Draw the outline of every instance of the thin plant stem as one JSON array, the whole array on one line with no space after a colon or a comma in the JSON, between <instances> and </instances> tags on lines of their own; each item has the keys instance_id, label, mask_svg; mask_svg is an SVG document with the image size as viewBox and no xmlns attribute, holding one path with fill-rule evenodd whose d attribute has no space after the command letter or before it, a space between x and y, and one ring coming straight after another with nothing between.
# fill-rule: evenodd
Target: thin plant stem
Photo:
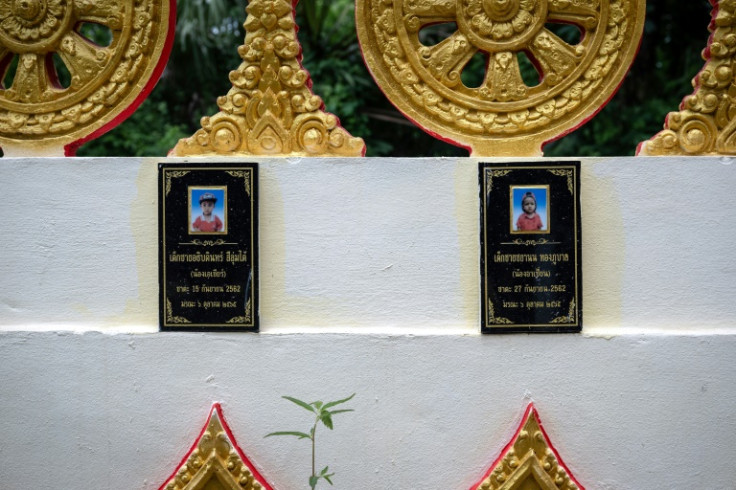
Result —
<instances>
[{"instance_id":1,"label":"thin plant stem","mask_svg":"<svg viewBox=\"0 0 736 490\"><path fill-rule=\"evenodd\" d=\"M315 440L317 423L319 419L318 417L313 427L312 432L312 476L315 477L316 475L316 444Z\"/></svg>"}]
</instances>

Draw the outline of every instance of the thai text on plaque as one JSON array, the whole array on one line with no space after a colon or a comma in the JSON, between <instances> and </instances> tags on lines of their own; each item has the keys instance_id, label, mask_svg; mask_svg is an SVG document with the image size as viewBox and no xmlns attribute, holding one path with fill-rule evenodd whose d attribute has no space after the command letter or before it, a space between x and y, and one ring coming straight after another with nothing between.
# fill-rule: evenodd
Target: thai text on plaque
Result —
<instances>
[{"instance_id":1,"label":"thai text on plaque","mask_svg":"<svg viewBox=\"0 0 736 490\"><path fill-rule=\"evenodd\" d=\"M160 303L160 329L166 330L258 330L257 205L257 163L201 163L195 164L161 163L159 167Z\"/></svg>"},{"instance_id":2,"label":"thai text on plaque","mask_svg":"<svg viewBox=\"0 0 736 490\"><path fill-rule=\"evenodd\" d=\"M581 239L579 195L579 162L561 162L533 163L480 163L481 209L481 249L482 333L530 332L580 332L582 325Z\"/></svg>"}]
</instances>

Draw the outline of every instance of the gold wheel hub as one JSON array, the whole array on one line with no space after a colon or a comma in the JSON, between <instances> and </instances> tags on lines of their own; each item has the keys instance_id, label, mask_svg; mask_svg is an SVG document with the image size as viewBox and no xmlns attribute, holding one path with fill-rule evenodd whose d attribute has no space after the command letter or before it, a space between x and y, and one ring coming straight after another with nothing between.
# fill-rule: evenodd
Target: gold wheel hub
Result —
<instances>
[{"instance_id":1,"label":"gold wheel hub","mask_svg":"<svg viewBox=\"0 0 736 490\"><path fill-rule=\"evenodd\" d=\"M460 32L467 36L471 43L479 49L489 52L497 52L523 48L533 36L543 28L547 13L547 0L457 0L457 22Z\"/></svg>"},{"instance_id":2,"label":"gold wheel hub","mask_svg":"<svg viewBox=\"0 0 736 490\"><path fill-rule=\"evenodd\" d=\"M53 52L64 33L69 31L73 12L68 0L4 0L0 5L0 43L15 53L44 53ZM10 8L6 10L2 9L6 4Z\"/></svg>"},{"instance_id":3,"label":"gold wheel hub","mask_svg":"<svg viewBox=\"0 0 736 490\"><path fill-rule=\"evenodd\" d=\"M37 22L41 17L42 12L45 10L45 3L40 0L16 0L13 4L13 13L17 16L26 21L33 22Z\"/></svg>"}]
</instances>

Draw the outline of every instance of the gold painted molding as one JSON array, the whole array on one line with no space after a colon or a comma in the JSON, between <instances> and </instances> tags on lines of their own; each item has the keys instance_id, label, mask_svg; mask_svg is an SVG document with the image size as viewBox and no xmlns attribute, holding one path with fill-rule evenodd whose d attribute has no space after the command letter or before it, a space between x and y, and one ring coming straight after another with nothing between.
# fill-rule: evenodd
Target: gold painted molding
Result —
<instances>
[{"instance_id":1,"label":"gold painted molding","mask_svg":"<svg viewBox=\"0 0 736 490\"><path fill-rule=\"evenodd\" d=\"M521 424L514 437L480 482L472 486L472 490L585 490L582 486L577 482L559 457L544 431L535 408L530 404L525 413Z\"/></svg>"},{"instance_id":2,"label":"gold painted molding","mask_svg":"<svg viewBox=\"0 0 736 490\"><path fill-rule=\"evenodd\" d=\"M292 3L288 0L252 0L246 9L248 15L245 22L246 35L244 44L237 49L242 61L238 69L230 73L229 77L233 85L227 95L218 99L219 114L201 119L202 128L191 137L180 140L169 156L230 155L364 156L365 145L362 139L353 137L340 126L338 118L332 114L324 112L322 99L312 92L310 76L301 64L301 47L298 41Z\"/></svg>"},{"instance_id":3,"label":"gold painted molding","mask_svg":"<svg viewBox=\"0 0 736 490\"><path fill-rule=\"evenodd\" d=\"M0 73L4 79L10 77L8 70L17 66L11 83L0 86L0 143L6 155L33 156L72 155L83 142L103 134L129 116L151 91L163 70L172 44L176 2L171 0L0 0ZM83 34L82 28L86 23L104 27L112 35L109 46L98 46ZM54 56L64 64L70 78L70 86L63 87L53 61Z\"/></svg>"},{"instance_id":4,"label":"gold painted molding","mask_svg":"<svg viewBox=\"0 0 736 490\"><path fill-rule=\"evenodd\" d=\"M214 404L204 429L196 442L182 463L162 486L158 490L273 490L239 448L230 430L225 421L219 404Z\"/></svg>"},{"instance_id":5,"label":"gold painted molding","mask_svg":"<svg viewBox=\"0 0 736 490\"><path fill-rule=\"evenodd\" d=\"M667 115L663 130L650 139L639 144L637 150L637 156L696 155L736 154L736 98L734 69L736 69L736 0L710 0L713 5L712 18L709 28L711 35L703 54L705 65L692 81L694 92L683 99L677 112L672 112Z\"/></svg>"},{"instance_id":6,"label":"gold painted molding","mask_svg":"<svg viewBox=\"0 0 736 490\"><path fill-rule=\"evenodd\" d=\"M613 95L635 58L644 25L645 0L356 0L356 25L365 61L377 83L395 106L433 136L470 149L473 156L541 156L543 143L559 138L592 118ZM488 58L483 82L477 87L467 87L460 77L471 58L479 52ZM423 44L420 32L426 27L442 23L453 26L454 33L436 45ZM536 66L541 81L533 87L522 79L519 61L521 52ZM556 34L553 25L576 25L582 36L571 45Z\"/></svg>"}]
</instances>

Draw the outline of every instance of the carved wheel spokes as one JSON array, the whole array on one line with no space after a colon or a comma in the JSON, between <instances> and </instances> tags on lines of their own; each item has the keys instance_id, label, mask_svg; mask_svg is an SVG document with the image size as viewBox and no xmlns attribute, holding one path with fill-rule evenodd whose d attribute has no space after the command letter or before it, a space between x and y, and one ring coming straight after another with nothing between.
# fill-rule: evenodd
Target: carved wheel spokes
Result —
<instances>
[{"instance_id":1,"label":"carved wheel spokes","mask_svg":"<svg viewBox=\"0 0 736 490\"><path fill-rule=\"evenodd\" d=\"M0 142L3 148L24 145L32 150L36 147L67 148L68 154L83 141L110 128L122 120L121 113L130 113L152 88L163 67L171 45L175 0L0 0Z\"/></svg>"},{"instance_id":2,"label":"carved wheel spokes","mask_svg":"<svg viewBox=\"0 0 736 490\"><path fill-rule=\"evenodd\" d=\"M396 106L430 132L485 154L539 154L541 144L580 125L608 100L633 60L643 26L645 0L356 0L359 37L367 63L378 83ZM471 73L480 63L481 77Z\"/></svg>"}]
</instances>

